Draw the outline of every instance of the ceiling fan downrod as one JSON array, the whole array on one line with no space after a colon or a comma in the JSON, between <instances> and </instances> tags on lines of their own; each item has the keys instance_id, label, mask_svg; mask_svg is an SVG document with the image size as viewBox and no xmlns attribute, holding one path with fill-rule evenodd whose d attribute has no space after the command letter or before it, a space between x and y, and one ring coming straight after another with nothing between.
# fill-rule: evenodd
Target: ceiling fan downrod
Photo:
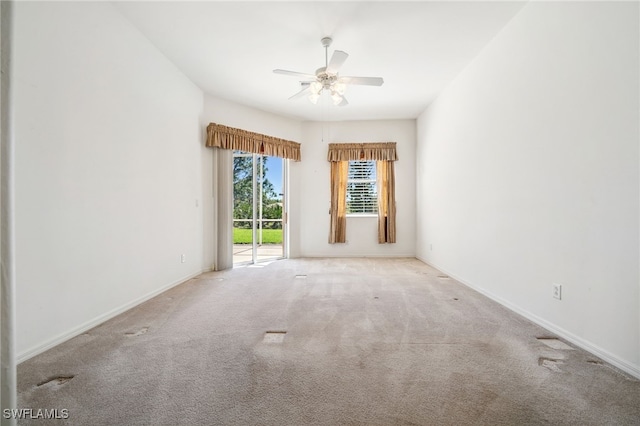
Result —
<instances>
[{"instance_id":1,"label":"ceiling fan downrod","mask_svg":"<svg viewBox=\"0 0 640 426\"><path fill-rule=\"evenodd\" d=\"M332 43L332 39L329 37L325 37L321 39L321 43L322 45L325 49L325 70L328 66L328 48L331 44Z\"/></svg>"}]
</instances>

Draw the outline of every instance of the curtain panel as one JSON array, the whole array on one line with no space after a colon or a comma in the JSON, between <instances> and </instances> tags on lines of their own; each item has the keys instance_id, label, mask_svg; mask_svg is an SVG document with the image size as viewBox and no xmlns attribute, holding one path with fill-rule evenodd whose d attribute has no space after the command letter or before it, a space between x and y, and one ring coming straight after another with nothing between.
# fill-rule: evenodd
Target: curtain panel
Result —
<instances>
[{"instance_id":1,"label":"curtain panel","mask_svg":"<svg viewBox=\"0 0 640 426\"><path fill-rule=\"evenodd\" d=\"M206 146L232 150L239 150L247 152L279 157L300 161L301 157L299 143L270 136L230 127L214 123L210 123L207 128L207 135Z\"/></svg>"},{"instance_id":2,"label":"curtain panel","mask_svg":"<svg viewBox=\"0 0 640 426\"><path fill-rule=\"evenodd\" d=\"M338 162L331 162L331 201L330 216L331 214L330 228L329 243L346 243L346 197L349 161L340 161Z\"/></svg>"},{"instance_id":3,"label":"curtain panel","mask_svg":"<svg viewBox=\"0 0 640 426\"><path fill-rule=\"evenodd\" d=\"M397 161L396 142L384 142L382 143L329 143L328 162L340 161L370 160L381 161Z\"/></svg>"},{"instance_id":4,"label":"curtain panel","mask_svg":"<svg viewBox=\"0 0 640 426\"><path fill-rule=\"evenodd\" d=\"M390 161L376 161L376 167L378 194L378 240L379 244L390 243L396 243L396 214L395 191L395 183L394 162Z\"/></svg>"}]
</instances>

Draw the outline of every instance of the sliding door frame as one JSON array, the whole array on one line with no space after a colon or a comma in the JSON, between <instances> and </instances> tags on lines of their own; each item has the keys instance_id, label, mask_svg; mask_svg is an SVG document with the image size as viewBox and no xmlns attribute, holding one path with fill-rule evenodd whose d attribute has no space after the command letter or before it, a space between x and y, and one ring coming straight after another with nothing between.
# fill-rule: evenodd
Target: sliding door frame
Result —
<instances>
[{"instance_id":1,"label":"sliding door frame","mask_svg":"<svg viewBox=\"0 0 640 426\"><path fill-rule=\"evenodd\" d=\"M253 153L233 151L233 158L240 157L251 158L252 162L252 186L252 216L251 223L252 225L251 260L244 262L234 263L234 266L259 263L263 261L270 261L288 258L288 238L289 236L287 223L288 209L288 176L289 160L284 158ZM280 255L272 258L258 260L258 246L262 245L263 225L264 220L262 217L263 213L262 196L263 181L262 177L264 164L261 158L273 158L282 161L282 192L280 193L282 202L282 211L281 218L276 220L266 220L274 222L280 221L282 228L282 250ZM231 226L234 227L234 223L239 220L234 218L232 213L231 218ZM250 220L239 219L246 222ZM232 210L235 204L236 203L232 203ZM236 178L232 175L232 181ZM231 172L233 175L233 167Z\"/></svg>"}]
</instances>

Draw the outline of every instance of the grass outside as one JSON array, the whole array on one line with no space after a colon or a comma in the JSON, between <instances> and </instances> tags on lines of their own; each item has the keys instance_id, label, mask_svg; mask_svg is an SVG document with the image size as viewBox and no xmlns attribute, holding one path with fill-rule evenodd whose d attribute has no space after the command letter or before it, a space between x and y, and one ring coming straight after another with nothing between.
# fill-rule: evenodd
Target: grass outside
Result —
<instances>
[{"instance_id":1,"label":"grass outside","mask_svg":"<svg viewBox=\"0 0 640 426\"><path fill-rule=\"evenodd\" d=\"M262 232L262 244L282 244L283 237L283 233L282 229L264 229ZM233 227L233 244L252 244L252 230ZM256 234L259 242L260 240L260 232L259 229Z\"/></svg>"}]
</instances>

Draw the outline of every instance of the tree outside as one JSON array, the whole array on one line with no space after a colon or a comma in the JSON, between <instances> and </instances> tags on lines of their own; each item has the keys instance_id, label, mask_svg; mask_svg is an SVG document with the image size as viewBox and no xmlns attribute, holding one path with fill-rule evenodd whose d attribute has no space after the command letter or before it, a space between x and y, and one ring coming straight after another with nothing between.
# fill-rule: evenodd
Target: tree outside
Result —
<instances>
[{"instance_id":1,"label":"tree outside","mask_svg":"<svg viewBox=\"0 0 640 426\"><path fill-rule=\"evenodd\" d=\"M252 178L253 171L252 164L253 156L234 156L234 208L233 215L234 219L245 219L247 220L234 222L234 228L247 229L251 229L253 195ZM258 174L260 171L260 161L262 164L262 174L258 176L258 180L262 180L262 196L260 202L262 205L262 219L282 219L282 198L275 192L273 184L267 179L268 163L269 157L265 156L257 156L257 166ZM263 220L263 229L282 229L282 222ZM260 214L259 205L256 213Z\"/></svg>"}]
</instances>

